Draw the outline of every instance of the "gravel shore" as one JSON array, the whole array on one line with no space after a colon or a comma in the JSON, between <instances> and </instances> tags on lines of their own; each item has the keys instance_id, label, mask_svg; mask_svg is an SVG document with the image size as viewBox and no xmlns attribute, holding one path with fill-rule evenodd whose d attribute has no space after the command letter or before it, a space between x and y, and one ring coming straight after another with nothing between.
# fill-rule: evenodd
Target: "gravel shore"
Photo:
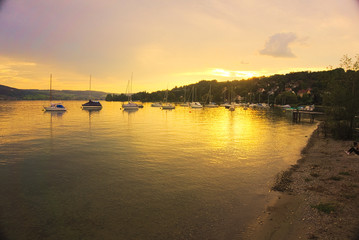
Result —
<instances>
[{"instance_id":1,"label":"gravel shore","mask_svg":"<svg viewBox=\"0 0 359 240\"><path fill-rule=\"evenodd\" d=\"M286 172L279 174L276 183L273 188L278 192L271 194L277 194L275 203L268 205L263 215L258 217L257 221L249 226L242 238L245 239L269 239L273 240L292 239L359 240L359 156L354 154L348 156L344 151L352 145L352 141L338 141L325 136L317 129L310 138L306 147L302 152L302 158Z\"/></svg>"}]
</instances>

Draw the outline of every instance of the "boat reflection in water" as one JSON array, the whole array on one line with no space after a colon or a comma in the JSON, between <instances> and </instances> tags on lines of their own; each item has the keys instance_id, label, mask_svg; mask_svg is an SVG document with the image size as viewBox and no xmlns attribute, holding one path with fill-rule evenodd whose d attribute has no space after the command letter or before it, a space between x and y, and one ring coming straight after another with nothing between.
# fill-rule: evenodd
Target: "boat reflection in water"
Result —
<instances>
[{"instance_id":1,"label":"boat reflection in water","mask_svg":"<svg viewBox=\"0 0 359 240\"><path fill-rule=\"evenodd\" d=\"M61 117L66 113L66 109L62 111L60 110L61 111L55 110L46 110L45 109L44 114L51 114L51 117Z\"/></svg>"}]
</instances>

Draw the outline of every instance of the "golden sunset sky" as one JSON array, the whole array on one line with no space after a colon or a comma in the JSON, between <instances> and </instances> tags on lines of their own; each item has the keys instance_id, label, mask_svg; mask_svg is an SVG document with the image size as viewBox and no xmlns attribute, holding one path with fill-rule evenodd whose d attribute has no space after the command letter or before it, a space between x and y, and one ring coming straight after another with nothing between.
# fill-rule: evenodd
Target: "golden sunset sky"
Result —
<instances>
[{"instance_id":1,"label":"golden sunset sky","mask_svg":"<svg viewBox=\"0 0 359 240\"><path fill-rule=\"evenodd\" d=\"M79 0L65 1L43 0L0 0L0 84L23 89L49 89L49 75L53 75L53 89L87 90L90 73L92 77L92 89L114 93L124 92L133 71L133 92L162 90L205 80L215 79L222 81L297 71L310 71L325 70L328 66L338 67L340 58L345 54L353 57L359 53L359 0L353 0L175 0L104 0Z\"/></svg>"}]
</instances>

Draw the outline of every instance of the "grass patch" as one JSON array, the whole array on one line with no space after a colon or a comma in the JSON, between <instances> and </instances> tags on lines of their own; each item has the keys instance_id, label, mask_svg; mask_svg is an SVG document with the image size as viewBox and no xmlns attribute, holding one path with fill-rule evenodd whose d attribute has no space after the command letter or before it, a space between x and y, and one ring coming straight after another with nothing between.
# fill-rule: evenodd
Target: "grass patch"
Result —
<instances>
[{"instance_id":1,"label":"grass patch","mask_svg":"<svg viewBox=\"0 0 359 240\"><path fill-rule=\"evenodd\" d=\"M308 234L308 239L313 240L319 239L319 237L315 236L317 235L311 234L309 236Z\"/></svg>"},{"instance_id":2,"label":"grass patch","mask_svg":"<svg viewBox=\"0 0 359 240\"><path fill-rule=\"evenodd\" d=\"M351 199L355 199L357 196L354 194L345 194L344 197L345 198L349 200Z\"/></svg>"},{"instance_id":3,"label":"grass patch","mask_svg":"<svg viewBox=\"0 0 359 240\"><path fill-rule=\"evenodd\" d=\"M310 176L317 178L320 176L318 173L310 173Z\"/></svg>"},{"instance_id":4,"label":"grass patch","mask_svg":"<svg viewBox=\"0 0 359 240\"><path fill-rule=\"evenodd\" d=\"M335 212L336 208L336 205L332 203L321 203L317 205L312 205L311 207L316 209L320 212L326 213L327 214L331 214L329 213Z\"/></svg>"},{"instance_id":5,"label":"grass patch","mask_svg":"<svg viewBox=\"0 0 359 240\"><path fill-rule=\"evenodd\" d=\"M306 188L307 190L316 192L321 193L323 193L328 190L321 186L310 186Z\"/></svg>"},{"instance_id":6,"label":"grass patch","mask_svg":"<svg viewBox=\"0 0 359 240\"><path fill-rule=\"evenodd\" d=\"M339 181L343 179L341 176L333 176L327 179L330 180Z\"/></svg>"},{"instance_id":7,"label":"grass patch","mask_svg":"<svg viewBox=\"0 0 359 240\"><path fill-rule=\"evenodd\" d=\"M339 175L349 176L352 175L348 172L340 172Z\"/></svg>"}]
</instances>

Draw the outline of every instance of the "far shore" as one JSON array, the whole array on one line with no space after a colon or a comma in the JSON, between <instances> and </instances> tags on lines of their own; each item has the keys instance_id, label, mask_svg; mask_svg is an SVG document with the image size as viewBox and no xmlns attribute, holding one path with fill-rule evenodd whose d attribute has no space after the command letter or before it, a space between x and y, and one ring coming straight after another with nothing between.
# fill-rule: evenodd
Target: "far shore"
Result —
<instances>
[{"instance_id":1,"label":"far shore","mask_svg":"<svg viewBox=\"0 0 359 240\"><path fill-rule=\"evenodd\" d=\"M274 203L268 205L262 215L257 217L259 218L247 228L241 239L266 240L317 239L334 240L359 240L359 156L354 154L348 156L344 151L352 145L352 141L340 141L324 136L318 128L312 135L302 153L302 158L288 170L280 174L275 186L273 188L280 191L272 194L278 194Z\"/></svg>"}]
</instances>

